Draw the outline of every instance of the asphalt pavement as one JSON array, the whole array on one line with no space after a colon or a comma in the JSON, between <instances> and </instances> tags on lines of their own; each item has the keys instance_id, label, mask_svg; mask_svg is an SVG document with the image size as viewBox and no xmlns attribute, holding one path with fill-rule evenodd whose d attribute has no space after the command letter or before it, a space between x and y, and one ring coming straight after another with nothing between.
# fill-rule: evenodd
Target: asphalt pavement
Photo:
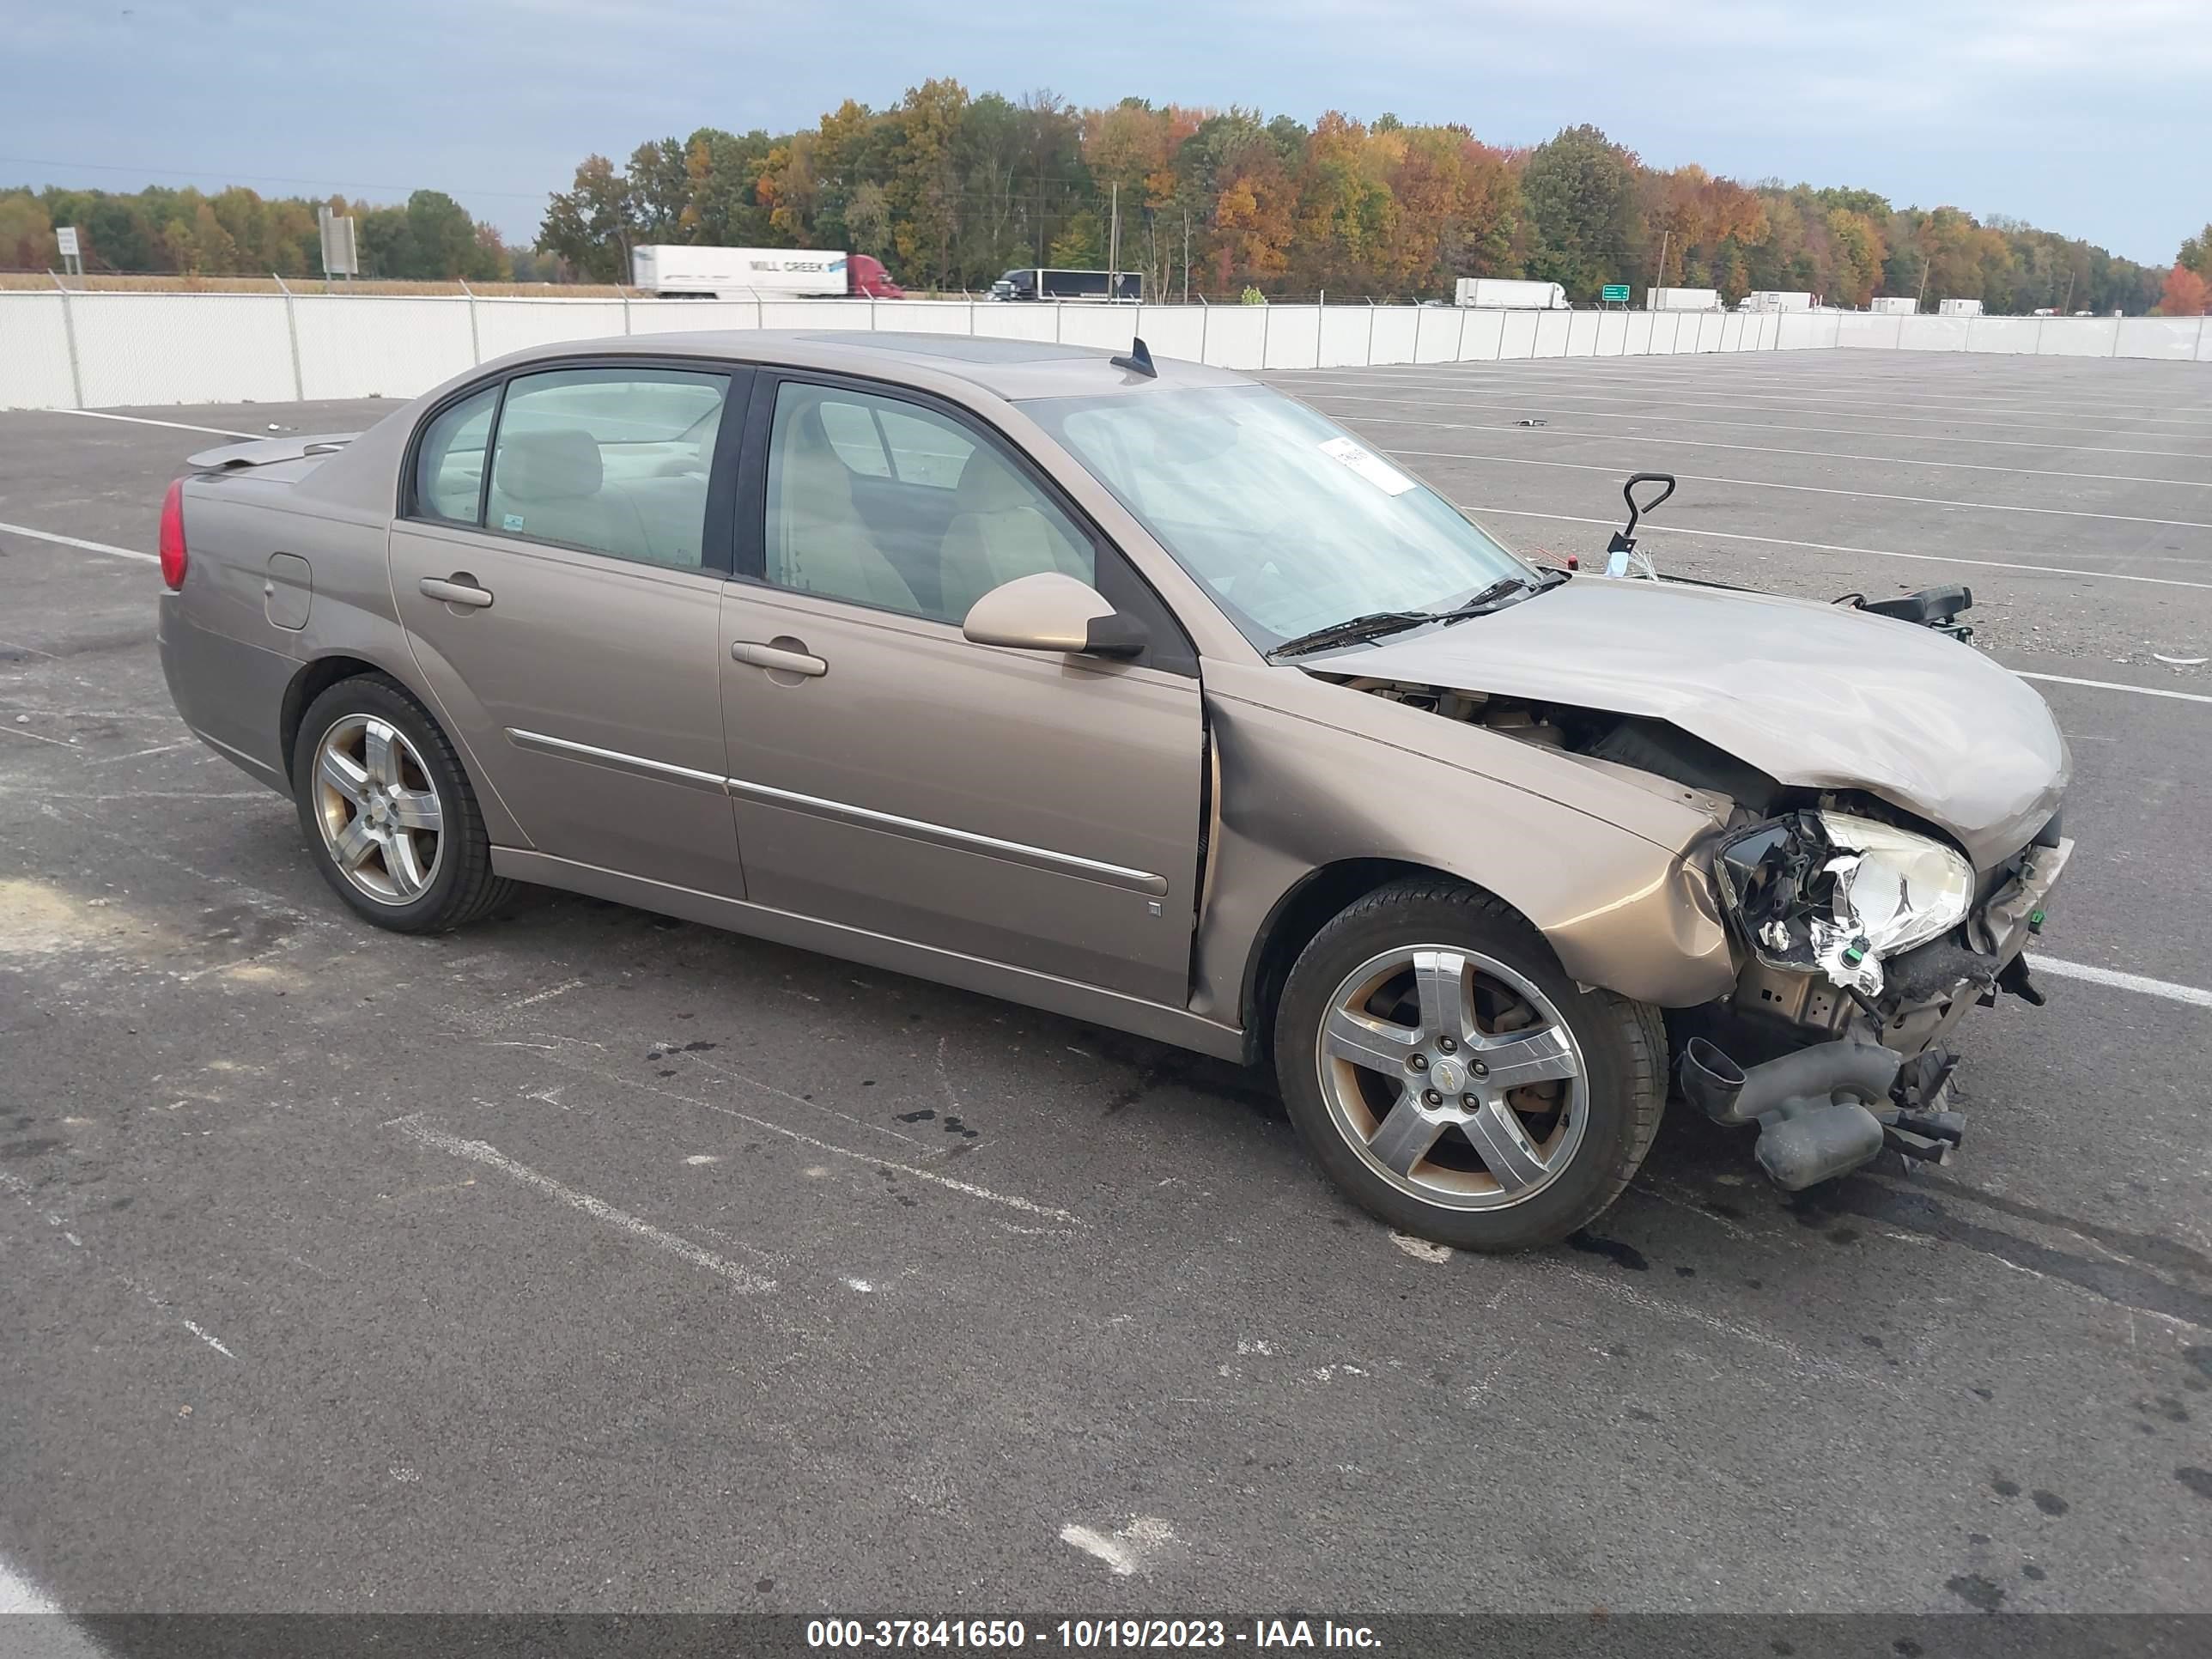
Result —
<instances>
[{"instance_id":1,"label":"asphalt pavement","mask_svg":"<svg viewBox=\"0 0 2212 1659\"><path fill-rule=\"evenodd\" d=\"M1869 1171L1793 1200L1762 1185L1743 1138L1675 1111L1626 1197L1571 1249L1498 1261L1396 1239L1322 1184L1266 1091L1231 1066L928 984L574 897L429 941L382 934L341 908L311 867L291 807L190 738L173 714L153 649L154 526L162 487L210 433L348 429L387 404L0 415L0 1565L68 1610L495 1610L1610 1612L2212 1611L2212 1159L2203 1115L2212 1045L2212 373L2199 366L1864 352L1271 374L1534 551L1599 560L1628 470L1686 474L1644 544L1662 568L1823 596L1969 581L1984 645L2038 680L2073 743L2075 858L2039 948L2050 1006L1978 1012L1960 1033L1968 1145L1942 1171Z\"/></svg>"}]
</instances>

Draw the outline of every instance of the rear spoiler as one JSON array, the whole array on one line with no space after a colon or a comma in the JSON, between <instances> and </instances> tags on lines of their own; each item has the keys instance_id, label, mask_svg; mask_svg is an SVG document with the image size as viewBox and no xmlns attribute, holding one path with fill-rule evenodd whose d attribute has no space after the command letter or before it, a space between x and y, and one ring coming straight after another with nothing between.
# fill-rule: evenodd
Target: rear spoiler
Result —
<instances>
[{"instance_id":1,"label":"rear spoiler","mask_svg":"<svg viewBox=\"0 0 2212 1659\"><path fill-rule=\"evenodd\" d=\"M250 440L211 448L190 456L185 465L197 471L219 471L259 466L334 453L361 434L355 432Z\"/></svg>"}]
</instances>

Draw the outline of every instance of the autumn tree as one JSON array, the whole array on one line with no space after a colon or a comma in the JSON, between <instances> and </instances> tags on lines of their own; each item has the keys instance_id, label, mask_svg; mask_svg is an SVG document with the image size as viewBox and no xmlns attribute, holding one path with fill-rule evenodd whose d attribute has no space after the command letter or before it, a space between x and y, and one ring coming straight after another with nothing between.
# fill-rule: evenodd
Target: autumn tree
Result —
<instances>
[{"instance_id":1,"label":"autumn tree","mask_svg":"<svg viewBox=\"0 0 2212 1659\"><path fill-rule=\"evenodd\" d=\"M27 189L0 194L0 267L35 270L52 269L57 260L56 245L46 207Z\"/></svg>"},{"instance_id":2,"label":"autumn tree","mask_svg":"<svg viewBox=\"0 0 2212 1659\"><path fill-rule=\"evenodd\" d=\"M2193 267L2178 262L2166 275L2157 311L2159 314L2172 317L2203 316L2212 310L2212 284Z\"/></svg>"}]
</instances>

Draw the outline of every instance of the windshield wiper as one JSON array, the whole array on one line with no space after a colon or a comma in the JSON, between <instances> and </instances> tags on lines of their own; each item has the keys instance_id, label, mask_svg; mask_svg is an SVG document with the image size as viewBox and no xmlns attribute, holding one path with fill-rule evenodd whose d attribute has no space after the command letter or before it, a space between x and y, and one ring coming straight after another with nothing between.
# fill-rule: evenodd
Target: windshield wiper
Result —
<instances>
[{"instance_id":1,"label":"windshield wiper","mask_svg":"<svg viewBox=\"0 0 2212 1659\"><path fill-rule=\"evenodd\" d=\"M1450 610L1440 614L1439 619L1448 623L1480 614L1496 606L1498 602L1525 589L1534 589L1525 576L1511 574L1493 582Z\"/></svg>"},{"instance_id":2,"label":"windshield wiper","mask_svg":"<svg viewBox=\"0 0 2212 1659\"><path fill-rule=\"evenodd\" d=\"M1267 653L1271 659L1297 655L1341 644L1358 643L1425 623L1449 623L1492 611L1518 593L1542 593L1566 579L1565 573L1553 572L1534 581L1518 573L1498 580L1451 609L1442 611L1390 611L1373 612L1328 625L1289 641Z\"/></svg>"},{"instance_id":3,"label":"windshield wiper","mask_svg":"<svg viewBox=\"0 0 2212 1659\"><path fill-rule=\"evenodd\" d=\"M1437 613L1415 611L1386 611L1369 613L1330 624L1289 640L1267 653L1271 659L1302 654L1338 645L1361 642L1437 620Z\"/></svg>"}]
</instances>

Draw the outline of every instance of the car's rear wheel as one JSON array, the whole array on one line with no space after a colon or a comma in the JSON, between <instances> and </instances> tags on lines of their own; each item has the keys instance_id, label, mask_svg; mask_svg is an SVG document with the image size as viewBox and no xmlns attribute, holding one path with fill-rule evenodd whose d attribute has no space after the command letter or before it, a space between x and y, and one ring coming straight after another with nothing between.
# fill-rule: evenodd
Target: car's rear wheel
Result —
<instances>
[{"instance_id":1,"label":"car's rear wheel","mask_svg":"<svg viewBox=\"0 0 2212 1659\"><path fill-rule=\"evenodd\" d=\"M398 684L380 676L361 676L331 685L308 708L295 739L292 765L295 798L312 853L328 883L355 910L380 927L407 933L439 933L473 921L511 898L516 885L492 872L489 845L472 787L449 740L426 709Z\"/></svg>"},{"instance_id":2,"label":"car's rear wheel","mask_svg":"<svg viewBox=\"0 0 2212 1659\"><path fill-rule=\"evenodd\" d=\"M1664 1106L1667 1050L1657 1010L1568 979L1543 937L1498 899L1463 886L1419 881L1391 884L1354 903L1315 936L1292 969L1276 1014L1275 1060L1288 1111L1322 1169L1358 1203L1399 1228L1460 1249L1507 1250L1553 1243L1596 1218L1621 1192L1647 1152Z\"/></svg>"}]
</instances>

